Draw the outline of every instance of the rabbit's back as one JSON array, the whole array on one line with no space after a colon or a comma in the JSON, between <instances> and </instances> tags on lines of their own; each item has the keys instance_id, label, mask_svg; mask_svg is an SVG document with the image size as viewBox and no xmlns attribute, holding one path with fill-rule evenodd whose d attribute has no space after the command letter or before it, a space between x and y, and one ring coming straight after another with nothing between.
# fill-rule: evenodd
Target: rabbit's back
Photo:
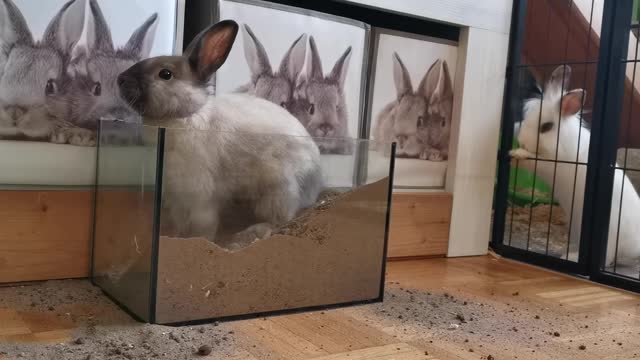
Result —
<instances>
[{"instance_id":1,"label":"rabbit's back","mask_svg":"<svg viewBox=\"0 0 640 360\"><path fill-rule=\"evenodd\" d=\"M168 165L173 167L174 185L203 192L219 199L241 196L250 200L259 198L284 187L302 196L302 207L310 206L315 200L322 187L319 150L303 126L290 114L280 107L265 100L242 94L229 94L211 98L198 113L190 117L184 125L197 130L176 130L174 135L170 129L167 137ZM185 179L185 174L189 174L191 180Z\"/></svg>"}]
</instances>

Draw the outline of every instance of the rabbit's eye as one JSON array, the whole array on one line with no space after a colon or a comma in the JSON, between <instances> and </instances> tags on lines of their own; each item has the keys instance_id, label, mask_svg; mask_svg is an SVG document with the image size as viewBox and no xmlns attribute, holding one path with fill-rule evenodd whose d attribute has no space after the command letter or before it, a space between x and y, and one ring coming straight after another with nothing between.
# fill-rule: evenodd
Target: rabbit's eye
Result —
<instances>
[{"instance_id":1,"label":"rabbit's eye","mask_svg":"<svg viewBox=\"0 0 640 360\"><path fill-rule=\"evenodd\" d=\"M545 133L553 129L554 123L552 122L544 122L540 127L540 133Z\"/></svg>"},{"instance_id":2,"label":"rabbit's eye","mask_svg":"<svg viewBox=\"0 0 640 360\"><path fill-rule=\"evenodd\" d=\"M96 96L100 96L101 94L101 86L100 82L96 82L93 87L92 90L93 95Z\"/></svg>"},{"instance_id":3,"label":"rabbit's eye","mask_svg":"<svg viewBox=\"0 0 640 360\"><path fill-rule=\"evenodd\" d=\"M46 84L45 89L45 95L53 95L56 91L56 87L55 83L53 79L49 79Z\"/></svg>"},{"instance_id":4,"label":"rabbit's eye","mask_svg":"<svg viewBox=\"0 0 640 360\"><path fill-rule=\"evenodd\" d=\"M313 104L311 104L308 111L310 115L314 115L315 111L315 105Z\"/></svg>"},{"instance_id":5,"label":"rabbit's eye","mask_svg":"<svg viewBox=\"0 0 640 360\"><path fill-rule=\"evenodd\" d=\"M173 75L171 71L167 69L162 69L159 73L159 77L164 80L169 80L171 79Z\"/></svg>"}]
</instances>

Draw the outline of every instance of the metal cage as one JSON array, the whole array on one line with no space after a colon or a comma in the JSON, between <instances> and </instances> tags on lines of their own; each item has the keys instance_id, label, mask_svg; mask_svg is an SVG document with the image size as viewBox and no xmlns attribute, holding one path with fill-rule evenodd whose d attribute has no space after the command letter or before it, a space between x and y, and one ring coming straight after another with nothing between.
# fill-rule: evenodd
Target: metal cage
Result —
<instances>
[{"instance_id":1,"label":"metal cage","mask_svg":"<svg viewBox=\"0 0 640 360\"><path fill-rule=\"evenodd\" d=\"M640 269L639 265L640 231L629 231L637 227L631 217L640 211L640 164L636 159L640 154L634 148L640 148L640 120L636 114L640 101L635 79L638 60L638 38L632 18L633 0L564 1L548 0L514 0L512 24L494 207L494 220L491 246L498 253L508 257L557 270L588 277L592 280L640 292ZM576 108L576 101L582 101L584 105Z\"/></svg>"}]
</instances>

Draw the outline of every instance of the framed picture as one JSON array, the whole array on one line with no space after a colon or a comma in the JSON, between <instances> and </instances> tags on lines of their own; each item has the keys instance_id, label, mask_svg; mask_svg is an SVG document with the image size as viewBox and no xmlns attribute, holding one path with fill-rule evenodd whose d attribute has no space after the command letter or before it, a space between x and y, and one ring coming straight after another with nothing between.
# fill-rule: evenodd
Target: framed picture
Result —
<instances>
[{"instance_id":1,"label":"framed picture","mask_svg":"<svg viewBox=\"0 0 640 360\"><path fill-rule=\"evenodd\" d=\"M20 179L14 178L5 172L0 176L0 183L18 185L89 185L94 184L96 131L99 119L112 118L127 120L139 119L119 96L116 80L118 74L137 62L150 56L167 55L178 52L182 47L182 31L185 0L7 0L0 3L0 23L11 25L0 28L0 103L0 154L20 154ZM0 155L0 166L16 166L14 159L4 159Z\"/></svg>"},{"instance_id":2,"label":"framed picture","mask_svg":"<svg viewBox=\"0 0 640 360\"><path fill-rule=\"evenodd\" d=\"M0 3L0 23L12 25L0 28L0 70L0 154L21 154L18 159L0 157L0 167L5 169L20 166L21 172L7 171L0 174L0 184L23 185L93 185L95 175L95 147L98 122L100 118L139 119L120 98L115 80L119 73L146 57L179 53L182 47L182 23L184 15L184 0L52 0L43 2L27 0L7 0ZM136 137L120 130L118 136Z\"/></svg>"},{"instance_id":3,"label":"framed picture","mask_svg":"<svg viewBox=\"0 0 640 360\"><path fill-rule=\"evenodd\" d=\"M377 28L374 31L374 46L369 99L369 107L366 131L370 139L387 143L396 141L396 155L394 185L395 189L444 189L448 160L450 131L451 127L455 72L457 57L457 43L413 34Z\"/></svg>"},{"instance_id":4,"label":"framed picture","mask_svg":"<svg viewBox=\"0 0 640 360\"><path fill-rule=\"evenodd\" d=\"M357 165L357 142L351 139L360 138L363 119L369 41L369 26L360 22L297 8L255 0L220 0L214 4L206 0L191 8L200 14L193 17L202 17L202 13L211 12L211 19L201 25L200 30L222 19L233 19L241 26L234 46L226 62L218 71L215 78L215 93L220 94L233 92L248 93L267 100L285 108L305 126L318 145L322 155L322 161L332 163L328 168L339 168L350 167L355 170L345 178L345 173L327 174L329 186L350 186L355 182Z\"/></svg>"}]
</instances>

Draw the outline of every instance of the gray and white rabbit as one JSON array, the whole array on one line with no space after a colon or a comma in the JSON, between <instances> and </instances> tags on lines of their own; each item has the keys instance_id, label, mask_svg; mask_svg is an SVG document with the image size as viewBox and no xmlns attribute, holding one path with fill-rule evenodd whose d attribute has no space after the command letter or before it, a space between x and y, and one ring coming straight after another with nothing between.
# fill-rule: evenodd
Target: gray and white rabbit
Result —
<instances>
[{"instance_id":1,"label":"gray and white rabbit","mask_svg":"<svg viewBox=\"0 0 640 360\"><path fill-rule=\"evenodd\" d=\"M348 155L354 152L354 143L350 136L348 126L348 113L344 90L352 48L348 47L336 62L330 73L325 76L319 52L313 36L309 39L311 54L307 61L306 76L302 76L295 91L294 102L288 107L293 115L306 127L310 134L314 136L322 154L337 154Z\"/></svg>"},{"instance_id":2,"label":"gray and white rabbit","mask_svg":"<svg viewBox=\"0 0 640 360\"><path fill-rule=\"evenodd\" d=\"M570 162L587 163L590 143L590 130L583 126L581 114L586 95L583 89L568 90L567 86L570 82L571 70L570 66L559 66L553 72L540 95L526 100L523 107L523 121L517 129L517 137L520 147L509 152L512 157L519 160L518 165L532 172L554 187L554 195L560 206L571 220L569 251L573 254L577 253L581 239L582 219L587 169L586 165L575 165ZM617 258L617 264L635 265L640 258L640 223L637 219L640 209L640 197L627 176L621 171L615 170L606 262L606 266L613 265ZM620 221L619 234L616 233L621 208L622 212ZM530 158L540 159L553 161L535 161ZM624 199L620 200L624 186ZM556 164L553 160L562 161Z\"/></svg>"},{"instance_id":3,"label":"gray and white rabbit","mask_svg":"<svg viewBox=\"0 0 640 360\"><path fill-rule=\"evenodd\" d=\"M424 147L420 156L422 160L443 161L448 159L450 133L453 101L453 87L448 66L445 60L438 59L429 69L426 76L427 100L427 110L425 114L423 123L418 125L418 138Z\"/></svg>"},{"instance_id":4,"label":"gray and white rabbit","mask_svg":"<svg viewBox=\"0 0 640 360\"><path fill-rule=\"evenodd\" d=\"M218 233L220 214L235 202L244 202L258 223L236 234L236 246L240 247L258 238L268 237L272 228L292 219L300 209L312 206L323 186L319 150L303 126L285 109L269 101L246 94L210 95L207 89L210 79L227 58L238 31L238 25L234 21L226 20L209 27L190 44L183 56L165 56L144 60L128 69L117 78L122 97L143 117L144 124L170 128L165 139L165 174L163 184L165 212L177 236L186 237L200 236L213 237Z\"/></svg>"},{"instance_id":5,"label":"gray and white rabbit","mask_svg":"<svg viewBox=\"0 0 640 360\"><path fill-rule=\"evenodd\" d=\"M0 0L0 44L4 66L0 80L0 139L19 139L49 141L79 145L91 145L96 142L91 132L73 126L64 121L53 118L47 105L49 99L58 96L62 90L71 80L66 70L71 60L72 50L81 36L84 24L85 8L85 0L71 0L64 4L48 25L41 40L35 41L24 17L16 5L10 0Z\"/></svg>"},{"instance_id":6,"label":"gray and white rabbit","mask_svg":"<svg viewBox=\"0 0 640 360\"><path fill-rule=\"evenodd\" d=\"M432 160L441 160L447 156L439 149L448 149L448 134L450 127L450 119L443 118L443 112L447 110L446 77L448 73L441 60L436 61L426 73L415 91L413 87L409 72L398 54L393 53L393 75L397 98L386 106L377 116L374 134L376 140L386 143L396 142L396 156L408 158L420 158ZM431 135L431 131L435 132Z\"/></svg>"},{"instance_id":7,"label":"gray and white rabbit","mask_svg":"<svg viewBox=\"0 0 640 360\"><path fill-rule=\"evenodd\" d=\"M76 47L74 54L74 58L68 69L72 79L58 96L52 97L50 101L54 116L65 119L78 126L89 129L96 130L100 119L116 119L126 122L139 123L139 117L119 95L119 91L116 80L118 75L137 62L149 56L153 44L158 23L158 17L157 13L152 14L144 23L133 32L128 41L123 47L116 48L113 43L110 28L96 0L90 0L89 4L90 12L87 31L87 42L86 47ZM115 137L122 137L122 142L128 142L126 138L137 134L121 131L110 136ZM110 135L101 133L103 137ZM112 130L118 128L110 126Z\"/></svg>"},{"instance_id":8,"label":"gray and white rabbit","mask_svg":"<svg viewBox=\"0 0 640 360\"><path fill-rule=\"evenodd\" d=\"M273 71L268 55L264 47L252 30L247 24L244 24L244 52L247 63L251 72L251 79L249 84L243 86L236 91L241 92L245 92L267 100L286 108L291 103L295 89L299 77L304 65L307 52L307 35L303 34L294 41L284 56L277 72Z\"/></svg>"}]
</instances>

